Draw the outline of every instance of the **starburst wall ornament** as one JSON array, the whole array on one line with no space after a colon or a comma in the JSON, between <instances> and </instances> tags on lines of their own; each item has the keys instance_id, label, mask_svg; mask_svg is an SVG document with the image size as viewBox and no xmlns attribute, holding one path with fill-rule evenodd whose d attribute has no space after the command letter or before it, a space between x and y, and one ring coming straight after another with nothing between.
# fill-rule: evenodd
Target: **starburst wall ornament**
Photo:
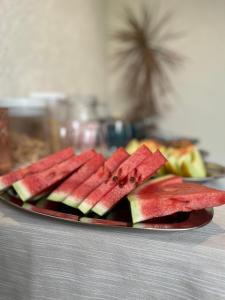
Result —
<instances>
[{"instance_id":1,"label":"starburst wall ornament","mask_svg":"<svg viewBox=\"0 0 225 300\"><path fill-rule=\"evenodd\" d=\"M127 118L132 121L136 121L145 118L160 115L164 110L168 103L166 103L166 97L173 89L168 72L175 69L182 63L183 59L180 55L166 46L167 42L180 37L180 32L171 32L167 30L168 25L172 15L169 13L164 14L157 22L153 9L151 11L144 6L142 6L139 12L134 13L131 9L125 8L123 18L123 25L112 34L112 39L115 47L112 55L113 65L116 71L120 71L122 75L121 84L123 89L129 100L130 111Z\"/></svg>"}]
</instances>

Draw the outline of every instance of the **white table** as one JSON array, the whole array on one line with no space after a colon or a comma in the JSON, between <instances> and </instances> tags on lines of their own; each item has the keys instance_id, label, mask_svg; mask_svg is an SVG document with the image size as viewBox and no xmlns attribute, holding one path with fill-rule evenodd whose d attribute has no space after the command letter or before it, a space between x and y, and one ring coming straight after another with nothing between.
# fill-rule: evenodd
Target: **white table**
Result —
<instances>
[{"instance_id":1,"label":"white table","mask_svg":"<svg viewBox=\"0 0 225 300\"><path fill-rule=\"evenodd\" d=\"M225 206L216 208L213 221L205 227L186 232L163 233L134 231L123 229L111 229L72 224L33 215L28 212L23 212L4 203L0 202L0 300L7 300L48 300L68 300L72 299L93 300L127 300L151 299L174 300L178 299L189 300L212 300L225 299ZM221 181L219 187L225 189L225 181Z\"/></svg>"}]
</instances>

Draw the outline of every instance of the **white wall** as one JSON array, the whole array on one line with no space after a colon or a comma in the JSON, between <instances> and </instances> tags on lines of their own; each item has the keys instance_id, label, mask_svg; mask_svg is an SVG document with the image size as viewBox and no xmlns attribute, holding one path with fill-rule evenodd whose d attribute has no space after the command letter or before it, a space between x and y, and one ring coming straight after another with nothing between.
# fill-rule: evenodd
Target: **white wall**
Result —
<instances>
[{"instance_id":1,"label":"white wall","mask_svg":"<svg viewBox=\"0 0 225 300\"><path fill-rule=\"evenodd\" d=\"M89 93L97 95L101 100L104 98L105 86L104 49L105 42L104 37L104 28L105 0L6 0L0 0L0 35L1 39L0 52L0 97L21 96L26 95L31 91L59 91L73 93Z\"/></svg>"},{"instance_id":2,"label":"white wall","mask_svg":"<svg viewBox=\"0 0 225 300\"><path fill-rule=\"evenodd\" d=\"M0 55L0 98L12 96L22 96L27 94L31 91L55 90L71 93L88 93L95 94L102 100L109 99L115 112L119 113L126 109L125 102L120 92L116 91L117 81L111 78L107 82L107 70L109 66L106 62L105 49L108 45L106 31L111 32L118 19L118 14L125 3L137 8L143 0L17 0L0 0L0 34L1 38ZM203 147L209 150L217 160L225 161L225 116L225 0L144 0L150 7L152 3L160 6L162 11L173 10L175 16L170 29L180 29L186 31L186 37L176 42L172 46L187 57L184 67L178 72L173 74L173 82L177 92L173 97L175 104L173 108L161 121L162 127L175 133L199 137L202 141ZM109 88L108 98L105 97L105 87ZM119 106L117 100L122 101Z\"/></svg>"},{"instance_id":3,"label":"white wall","mask_svg":"<svg viewBox=\"0 0 225 300\"><path fill-rule=\"evenodd\" d=\"M159 0L146 0L145 3L151 7L160 5L162 11L172 10L175 14L170 28L173 30L184 30L186 33L186 37L173 43L172 47L181 53L186 57L184 67L177 72L173 74L172 79L176 92L173 99L175 103L172 110L161 120L161 127L167 130L175 133L198 137L201 139L203 148L208 149L212 154L212 159L225 163L225 0ZM118 13L124 5L128 4L132 7L138 7L142 1L140 0L111 0L109 10L109 26L111 29L116 26ZM115 80L111 84L114 89L111 93L112 100L116 91Z\"/></svg>"}]
</instances>

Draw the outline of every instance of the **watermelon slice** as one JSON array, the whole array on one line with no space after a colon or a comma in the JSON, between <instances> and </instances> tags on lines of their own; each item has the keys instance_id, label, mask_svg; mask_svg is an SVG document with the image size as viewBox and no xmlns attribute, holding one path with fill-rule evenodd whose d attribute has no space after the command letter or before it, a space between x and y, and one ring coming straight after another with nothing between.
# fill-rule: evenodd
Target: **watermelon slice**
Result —
<instances>
[{"instance_id":1,"label":"watermelon slice","mask_svg":"<svg viewBox=\"0 0 225 300\"><path fill-rule=\"evenodd\" d=\"M97 154L94 150L89 150L79 155L74 156L65 161L50 168L42 172L41 172L26 176L26 177L14 183L13 186L16 191L22 200L26 201L39 194L61 180L68 176L91 158Z\"/></svg>"},{"instance_id":2,"label":"watermelon slice","mask_svg":"<svg viewBox=\"0 0 225 300\"><path fill-rule=\"evenodd\" d=\"M129 155L123 148L118 148L105 163L104 165L100 167L96 173L95 173L82 184L77 188L69 195L69 199L73 207L77 207L84 199L88 194L89 194L102 183L107 180L109 179L112 174L116 169ZM85 207L79 205L79 209L85 213Z\"/></svg>"},{"instance_id":3,"label":"watermelon slice","mask_svg":"<svg viewBox=\"0 0 225 300\"><path fill-rule=\"evenodd\" d=\"M152 189L151 185L146 186L142 189L137 190L132 194L127 197L130 201L131 211L133 223L141 222L152 218L165 216L170 215L174 213L183 211L184 212L217 206L225 204L225 192L214 189L209 188L201 185L188 183L181 183L177 184L172 184L159 186Z\"/></svg>"},{"instance_id":4,"label":"watermelon slice","mask_svg":"<svg viewBox=\"0 0 225 300\"><path fill-rule=\"evenodd\" d=\"M130 172L134 171L139 164L143 162L146 158L151 156L152 154L149 149L145 146L144 145L140 147L139 148L139 149L129 157L114 171L112 175L112 179L108 180L108 181L101 184L86 197L82 203L82 210L84 213L88 213L95 204L106 194L114 188L117 184L125 179Z\"/></svg>"},{"instance_id":5,"label":"watermelon slice","mask_svg":"<svg viewBox=\"0 0 225 300\"><path fill-rule=\"evenodd\" d=\"M133 175L133 172L129 173L126 182L121 185L117 185L108 193L104 195L101 199L91 210L101 216L108 212L113 206L125 196L131 192L132 190L136 188L137 184L141 184L143 182L156 172L159 168L165 164L166 160L164 156L162 155L160 151L156 151L153 155L146 159L135 169L137 169L136 176Z\"/></svg>"},{"instance_id":6,"label":"watermelon slice","mask_svg":"<svg viewBox=\"0 0 225 300\"><path fill-rule=\"evenodd\" d=\"M60 202L64 201L65 204L71 205L69 204L70 200L69 196L72 192L77 187L80 185L98 169L104 162L104 157L100 154L96 154L96 155L80 168L77 172L73 174L49 195L48 200L57 201L55 202Z\"/></svg>"},{"instance_id":7,"label":"watermelon slice","mask_svg":"<svg viewBox=\"0 0 225 300\"><path fill-rule=\"evenodd\" d=\"M31 165L25 168L14 171L0 177L0 191L5 189L9 187L15 182L23 178L27 175L29 175L43 171L50 168L56 164L60 163L68 159L74 155L74 152L72 148L67 148L63 150L55 153L46 157Z\"/></svg>"}]
</instances>

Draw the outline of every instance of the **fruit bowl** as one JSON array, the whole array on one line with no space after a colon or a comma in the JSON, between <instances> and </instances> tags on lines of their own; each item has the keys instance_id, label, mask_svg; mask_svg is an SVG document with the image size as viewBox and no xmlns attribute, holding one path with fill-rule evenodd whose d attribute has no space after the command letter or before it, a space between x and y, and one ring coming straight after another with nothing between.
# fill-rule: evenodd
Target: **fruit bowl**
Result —
<instances>
[{"instance_id":1,"label":"fruit bowl","mask_svg":"<svg viewBox=\"0 0 225 300\"><path fill-rule=\"evenodd\" d=\"M208 183L225 177L225 167L219 164L210 162L205 162L205 164L207 172L207 176L203 178L196 178L188 177L184 177L184 181L188 182L203 183Z\"/></svg>"},{"instance_id":2,"label":"fruit bowl","mask_svg":"<svg viewBox=\"0 0 225 300\"><path fill-rule=\"evenodd\" d=\"M184 141L173 142L169 141L165 142L155 139L148 139L139 141L134 139L129 142L126 149L131 155L139 146L144 144L146 146L153 152L160 150L167 159L166 163L163 167L158 170L155 176L159 177L168 174L172 174L183 177L186 182L204 183L219 179L225 176L225 167L222 166L216 163L207 162L205 158L208 154L207 152L200 149L194 144L192 142L183 140Z\"/></svg>"}]
</instances>

